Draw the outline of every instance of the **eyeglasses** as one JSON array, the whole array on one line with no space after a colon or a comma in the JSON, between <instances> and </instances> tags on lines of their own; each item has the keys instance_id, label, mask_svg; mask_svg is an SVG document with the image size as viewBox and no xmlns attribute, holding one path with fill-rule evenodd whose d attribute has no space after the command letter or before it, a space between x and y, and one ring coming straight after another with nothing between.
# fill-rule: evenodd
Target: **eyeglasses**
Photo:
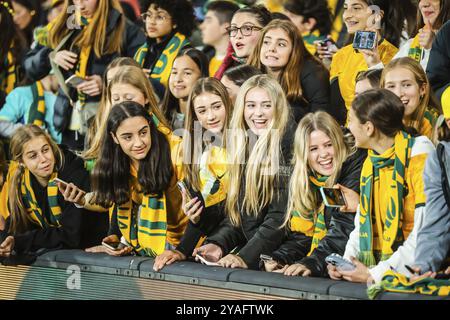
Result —
<instances>
[{"instance_id":1,"label":"eyeglasses","mask_svg":"<svg viewBox=\"0 0 450 320\"><path fill-rule=\"evenodd\" d=\"M141 14L141 18L145 21L149 21L152 19L154 19L156 23L162 23L166 20L170 18L162 14L157 14L155 15L149 12L148 12Z\"/></svg>"},{"instance_id":2,"label":"eyeglasses","mask_svg":"<svg viewBox=\"0 0 450 320\"><path fill-rule=\"evenodd\" d=\"M261 30L262 28L257 26L251 25L244 25L239 28L235 27L231 27L227 28L227 32L228 31L230 37L236 37L238 33L239 29L243 36L250 36L254 30L257 31Z\"/></svg>"}]
</instances>

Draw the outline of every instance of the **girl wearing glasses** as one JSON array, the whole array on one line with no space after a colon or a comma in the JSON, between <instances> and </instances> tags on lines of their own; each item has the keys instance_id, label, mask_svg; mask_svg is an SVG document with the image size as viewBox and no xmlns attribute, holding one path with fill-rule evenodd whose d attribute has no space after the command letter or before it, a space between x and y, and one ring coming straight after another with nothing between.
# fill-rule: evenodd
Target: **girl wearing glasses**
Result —
<instances>
[{"instance_id":1,"label":"girl wearing glasses","mask_svg":"<svg viewBox=\"0 0 450 320\"><path fill-rule=\"evenodd\" d=\"M261 35L252 54L248 59L247 63L257 68L278 80L286 95L291 108L292 108L294 117L297 122L307 113L311 111L327 110L329 103L330 86L329 83L329 75L327 69L307 51L301 36L296 27L291 21L285 21L277 19L272 21L261 31Z\"/></svg>"},{"instance_id":2,"label":"girl wearing glasses","mask_svg":"<svg viewBox=\"0 0 450 320\"><path fill-rule=\"evenodd\" d=\"M145 26L147 36L147 40L138 50L134 58L145 70L148 74L159 96L162 97L164 89L167 85L174 59L183 48L189 44L188 38L192 33L195 26L195 20L194 11L191 3L187 0L149 0L148 9L142 16Z\"/></svg>"},{"instance_id":3,"label":"girl wearing glasses","mask_svg":"<svg viewBox=\"0 0 450 320\"><path fill-rule=\"evenodd\" d=\"M260 34L260 30L272 20L271 13L263 6L259 5L239 9L233 16L230 27L228 29L231 44L227 55L215 76L216 78L221 79L225 71L230 68L237 65L244 64L255 46Z\"/></svg>"}]
</instances>

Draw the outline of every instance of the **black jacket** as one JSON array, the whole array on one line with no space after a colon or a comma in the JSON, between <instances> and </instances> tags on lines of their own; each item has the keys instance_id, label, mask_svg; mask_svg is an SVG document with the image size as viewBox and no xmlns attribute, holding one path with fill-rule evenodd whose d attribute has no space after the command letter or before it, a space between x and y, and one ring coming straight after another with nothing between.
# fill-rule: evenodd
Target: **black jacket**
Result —
<instances>
[{"instance_id":1,"label":"black jacket","mask_svg":"<svg viewBox=\"0 0 450 320\"><path fill-rule=\"evenodd\" d=\"M450 21L447 21L438 33L433 43L432 48L430 53L429 62L427 66L427 75L430 81L432 87L439 99L447 87L448 88L450 85Z\"/></svg>"},{"instance_id":2,"label":"black jacket","mask_svg":"<svg viewBox=\"0 0 450 320\"><path fill-rule=\"evenodd\" d=\"M303 95L297 99L289 99L289 103L292 109L296 122L298 123L304 115L310 112L315 112L320 110L325 111L330 113L330 90L329 73L322 63L315 59L311 58L304 61L303 67L300 76L300 78Z\"/></svg>"},{"instance_id":3,"label":"black jacket","mask_svg":"<svg viewBox=\"0 0 450 320\"><path fill-rule=\"evenodd\" d=\"M14 250L18 253L34 253L40 249L83 248L98 244L106 234L108 223L108 215L76 208L74 204L65 201L63 195L58 192L58 204L62 210L62 214L60 222L61 227L50 227L44 229L36 225L29 231L19 234L13 235L15 239L15 246ZM61 147L64 154L64 165L58 172L58 178L67 182L71 182L86 191L90 191L89 178L89 174L85 168L83 160L65 148ZM37 202L44 215L49 216L51 213L48 202L47 193L47 188L41 186L33 175L31 175L31 185L35 193ZM8 230L11 221L7 217L5 230L0 233L1 242L9 235Z\"/></svg>"},{"instance_id":4,"label":"black jacket","mask_svg":"<svg viewBox=\"0 0 450 320\"><path fill-rule=\"evenodd\" d=\"M292 156L295 127L292 120L282 140L281 147L280 172L279 174L280 178L274 188L274 197L271 203L262 209L259 213L257 217L245 212L241 213L241 225L238 227L234 227L228 218L224 219L220 225L216 233L211 236L207 239L207 243L213 243L221 247L224 256L237 247L239 251L238 254L245 262L250 269L258 269L260 254L271 254L275 249L279 247L285 235L285 230L281 227L287 207L288 180L291 173L291 168L289 165ZM241 187L241 194L238 201L242 203L245 192ZM240 185L245 185L245 181Z\"/></svg>"},{"instance_id":5,"label":"black jacket","mask_svg":"<svg viewBox=\"0 0 450 320\"><path fill-rule=\"evenodd\" d=\"M310 269L313 276L326 276L327 271L325 259L330 253L336 253L343 255L350 234L354 227L354 214L350 213L341 213L338 208L333 208L325 207L325 222L328 230L327 234L321 241L311 256L306 257L310 249L312 238L300 233L288 231L288 235L286 239L283 243L272 255L275 260L284 264L301 263ZM364 161L367 155L366 151L360 149L348 158L343 164L341 174L336 182L359 193L361 169Z\"/></svg>"},{"instance_id":6,"label":"black jacket","mask_svg":"<svg viewBox=\"0 0 450 320\"><path fill-rule=\"evenodd\" d=\"M86 72L87 75L98 75L103 76L104 71L111 61L120 56L133 57L137 50L145 41L145 36L142 30L127 19L123 38L122 53L118 52L97 57L94 53L90 55ZM32 81L36 81L48 75L51 69L49 54L53 51L49 47L38 45L26 54L23 64L26 74ZM70 114L67 113L68 100L60 88L55 105L55 125L59 131L65 130L70 121ZM109 35L114 29L119 21L121 14L114 9L111 9L108 19L107 31ZM76 31L74 33L61 50L70 50L73 39L80 33ZM86 96L86 102L99 102L101 95L96 96ZM73 101L77 100L77 90L69 87L70 94ZM66 71L60 68L66 80L75 72L71 70ZM63 109L59 106L67 106Z\"/></svg>"}]
</instances>

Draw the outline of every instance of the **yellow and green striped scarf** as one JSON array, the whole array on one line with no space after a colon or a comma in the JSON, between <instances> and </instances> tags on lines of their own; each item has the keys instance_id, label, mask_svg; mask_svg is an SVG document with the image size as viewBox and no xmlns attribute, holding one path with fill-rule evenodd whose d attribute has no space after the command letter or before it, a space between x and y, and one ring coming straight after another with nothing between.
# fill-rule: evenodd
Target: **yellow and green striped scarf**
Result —
<instances>
[{"instance_id":1,"label":"yellow and green striped scarf","mask_svg":"<svg viewBox=\"0 0 450 320\"><path fill-rule=\"evenodd\" d=\"M209 207L219 203L226 199L228 183L227 162L227 158L226 149L214 146L209 151L204 152L200 161L200 170L199 175L202 188L201 192L206 205L204 206Z\"/></svg>"},{"instance_id":2,"label":"yellow and green striped scarf","mask_svg":"<svg viewBox=\"0 0 450 320\"><path fill-rule=\"evenodd\" d=\"M432 137L434 126L439 116L439 114L435 111L436 110L431 108L427 108L424 114L423 120L421 124L420 132L419 133L426 136L431 139L432 139Z\"/></svg>"},{"instance_id":3,"label":"yellow and green striped scarf","mask_svg":"<svg viewBox=\"0 0 450 320\"><path fill-rule=\"evenodd\" d=\"M122 234L128 243L132 245L136 252L140 255L154 257L162 253L165 249L167 230L167 221L166 200L165 193L161 196L157 195L144 195L138 190L137 173L132 166L131 171L134 182L131 191L131 197L129 202L123 205L117 207L117 222ZM133 209L133 202L139 205L139 213L134 214ZM114 210L116 206L111 209Z\"/></svg>"},{"instance_id":4,"label":"yellow and green striped scarf","mask_svg":"<svg viewBox=\"0 0 450 320\"><path fill-rule=\"evenodd\" d=\"M383 234L377 235L383 239L380 261L387 260L393 253L394 249L404 241L401 227L403 208L403 198L406 194L405 185L405 175L414 142L414 138L402 131L396 134L395 139L394 146L385 151L382 155L378 155L373 150L369 150L368 157L363 165L361 176L360 211L360 249L359 260L368 267L378 264L375 255L378 256L378 252L374 252L373 245L373 219L380 223L381 212L374 212L373 195L375 190L379 190L383 187L383 192L388 192L390 200L378 209L386 212L386 219L383 226ZM389 186L379 186L379 169L393 165L393 171L392 184Z\"/></svg>"},{"instance_id":5,"label":"yellow and green striped scarf","mask_svg":"<svg viewBox=\"0 0 450 320\"><path fill-rule=\"evenodd\" d=\"M419 34L417 34L414 38L410 46L410 48L408 54L409 57L417 61L417 62L421 62L423 52L423 48L420 46L419 39Z\"/></svg>"},{"instance_id":6,"label":"yellow and green striped scarf","mask_svg":"<svg viewBox=\"0 0 450 320\"><path fill-rule=\"evenodd\" d=\"M0 90L8 94L13 90L16 85L17 81L16 66L14 61L12 52L10 50L7 54L6 62L5 60L4 65L5 69L0 73Z\"/></svg>"},{"instance_id":7,"label":"yellow and green striped scarf","mask_svg":"<svg viewBox=\"0 0 450 320\"><path fill-rule=\"evenodd\" d=\"M78 77L85 78L86 76L87 68L90 55L92 46L91 48L90 44L89 46L82 47L79 56L78 64L77 64L75 73ZM86 94L83 93L79 91L78 94L78 100L81 106L85 105L86 98ZM91 20L92 19L87 19L81 16L80 19L80 24L83 28L89 24Z\"/></svg>"},{"instance_id":8,"label":"yellow and green striped scarf","mask_svg":"<svg viewBox=\"0 0 450 320\"><path fill-rule=\"evenodd\" d=\"M317 50L316 46L315 46L314 42L320 40L325 40L326 36L321 35L319 30L315 30L315 31L311 33L307 32L302 34L302 36L306 49L313 55L315 55Z\"/></svg>"},{"instance_id":9,"label":"yellow and green striped scarf","mask_svg":"<svg viewBox=\"0 0 450 320\"><path fill-rule=\"evenodd\" d=\"M162 84L167 87L168 80L172 69L173 62L181 49L190 44L187 38L182 34L177 32L170 40L169 42L158 59L151 73L150 77L158 81ZM145 63L145 59L148 52L148 44L147 42L139 48L134 56L134 60L143 67Z\"/></svg>"},{"instance_id":10,"label":"yellow and green striped scarf","mask_svg":"<svg viewBox=\"0 0 450 320\"><path fill-rule=\"evenodd\" d=\"M21 183L21 189L22 199L25 206L29 214L33 221L37 223L41 228L55 227L59 227L62 225L60 223L62 211L58 203L57 195L58 193L58 188L56 182L53 180L57 177L57 173L53 173L48 183L47 189L48 203L51 211L50 220L49 222L45 216L44 216L41 209L38 204L33 190L31 184L31 172L26 168Z\"/></svg>"},{"instance_id":11,"label":"yellow and green striped scarf","mask_svg":"<svg viewBox=\"0 0 450 320\"><path fill-rule=\"evenodd\" d=\"M314 217L314 221L307 219L301 215L298 211L293 211L291 215L290 225L293 232L301 232L307 236L312 237L312 241L310 250L307 256L310 256L313 252L318 246L320 241L326 236L327 232L324 213L324 204L322 203L317 211L317 213ZM314 175L310 175L309 177L311 184L312 189L317 193L319 193L319 189L326 186L326 182L329 176L321 176L315 177Z\"/></svg>"},{"instance_id":12,"label":"yellow and green striped scarf","mask_svg":"<svg viewBox=\"0 0 450 320\"><path fill-rule=\"evenodd\" d=\"M37 80L31 87L33 95L33 102L29 111L28 123L38 125L36 126L44 127L45 123L45 114L46 110L44 93L44 89L41 82Z\"/></svg>"},{"instance_id":13,"label":"yellow and green striped scarf","mask_svg":"<svg viewBox=\"0 0 450 320\"><path fill-rule=\"evenodd\" d=\"M370 299L375 299L378 294L384 291L400 293L418 294L438 296L450 296L450 280L438 280L431 278L426 278L414 281L410 281L410 279L404 275L388 269L384 274L381 282L370 287L367 292Z\"/></svg>"}]
</instances>

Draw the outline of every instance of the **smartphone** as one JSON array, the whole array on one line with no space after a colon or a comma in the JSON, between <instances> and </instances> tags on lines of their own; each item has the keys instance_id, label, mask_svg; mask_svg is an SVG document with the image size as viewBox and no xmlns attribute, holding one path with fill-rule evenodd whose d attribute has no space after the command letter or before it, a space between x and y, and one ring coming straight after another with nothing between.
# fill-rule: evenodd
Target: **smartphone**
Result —
<instances>
[{"instance_id":1,"label":"smartphone","mask_svg":"<svg viewBox=\"0 0 450 320\"><path fill-rule=\"evenodd\" d=\"M334 253L326 257L325 262L334 266L339 270L346 271L351 271L355 269L356 267L354 264L341 256L337 254Z\"/></svg>"},{"instance_id":2,"label":"smartphone","mask_svg":"<svg viewBox=\"0 0 450 320\"><path fill-rule=\"evenodd\" d=\"M356 49L366 49L371 50L375 48L377 41L377 33L372 31L357 31L354 38L353 44L353 48Z\"/></svg>"},{"instance_id":3,"label":"smartphone","mask_svg":"<svg viewBox=\"0 0 450 320\"><path fill-rule=\"evenodd\" d=\"M85 81L85 79L74 74L74 75L71 76L64 82L68 85L73 87L77 87L80 84Z\"/></svg>"},{"instance_id":4,"label":"smartphone","mask_svg":"<svg viewBox=\"0 0 450 320\"><path fill-rule=\"evenodd\" d=\"M207 260L202 256L198 254L196 254L196 258L197 256L203 265L204 264L210 266L218 266L220 265L216 262L212 262Z\"/></svg>"},{"instance_id":5,"label":"smartphone","mask_svg":"<svg viewBox=\"0 0 450 320\"><path fill-rule=\"evenodd\" d=\"M65 188L67 187L68 183L58 178L55 178L54 181L62 184L64 187Z\"/></svg>"},{"instance_id":6,"label":"smartphone","mask_svg":"<svg viewBox=\"0 0 450 320\"><path fill-rule=\"evenodd\" d=\"M102 242L102 245L114 251L117 251L122 249L126 246L119 241L115 242Z\"/></svg>"},{"instance_id":7,"label":"smartphone","mask_svg":"<svg viewBox=\"0 0 450 320\"><path fill-rule=\"evenodd\" d=\"M177 182L177 185L181 192L185 191L185 193L187 196L187 202L192 200L193 198L186 185L183 180L181 180Z\"/></svg>"},{"instance_id":8,"label":"smartphone","mask_svg":"<svg viewBox=\"0 0 450 320\"><path fill-rule=\"evenodd\" d=\"M263 254L260 255L260 260L264 262L274 261L272 260L274 259L270 256Z\"/></svg>"},{"instance_id":9,"label":"smartphone","mask_svg":"<svg viewBox=\"0 0 450 320\"><path fill-rule=\"evenodd\" d=\"M440 280L449 280L450 278L450 274L441 273L437 273L435 277L435 279Z\"/></svg>"},{"instance_id":10,"label":"smartphone","mask_svg":"<svg viewBox=\"0 0 450 320\"><path fill-rule=\"evenodd\" d=\"M321 187L320 190L325 206L330 207L338 207L346 206L346 201L344 196L342 192L342 190L333 188L327 188Z\"/></svg>"},{"instance_id":11,"label":"smartphone","mask_svg":"<svg viewBox=\"0 0 450 320\"><path fill-rule=\"evenodd\" d=\"M326 39L321 41L320 40L319 44L321 47L325 47L329 50L332 45L336 46L336 44L333 39L329 38Z\"/></svg>"}]
</instances>

